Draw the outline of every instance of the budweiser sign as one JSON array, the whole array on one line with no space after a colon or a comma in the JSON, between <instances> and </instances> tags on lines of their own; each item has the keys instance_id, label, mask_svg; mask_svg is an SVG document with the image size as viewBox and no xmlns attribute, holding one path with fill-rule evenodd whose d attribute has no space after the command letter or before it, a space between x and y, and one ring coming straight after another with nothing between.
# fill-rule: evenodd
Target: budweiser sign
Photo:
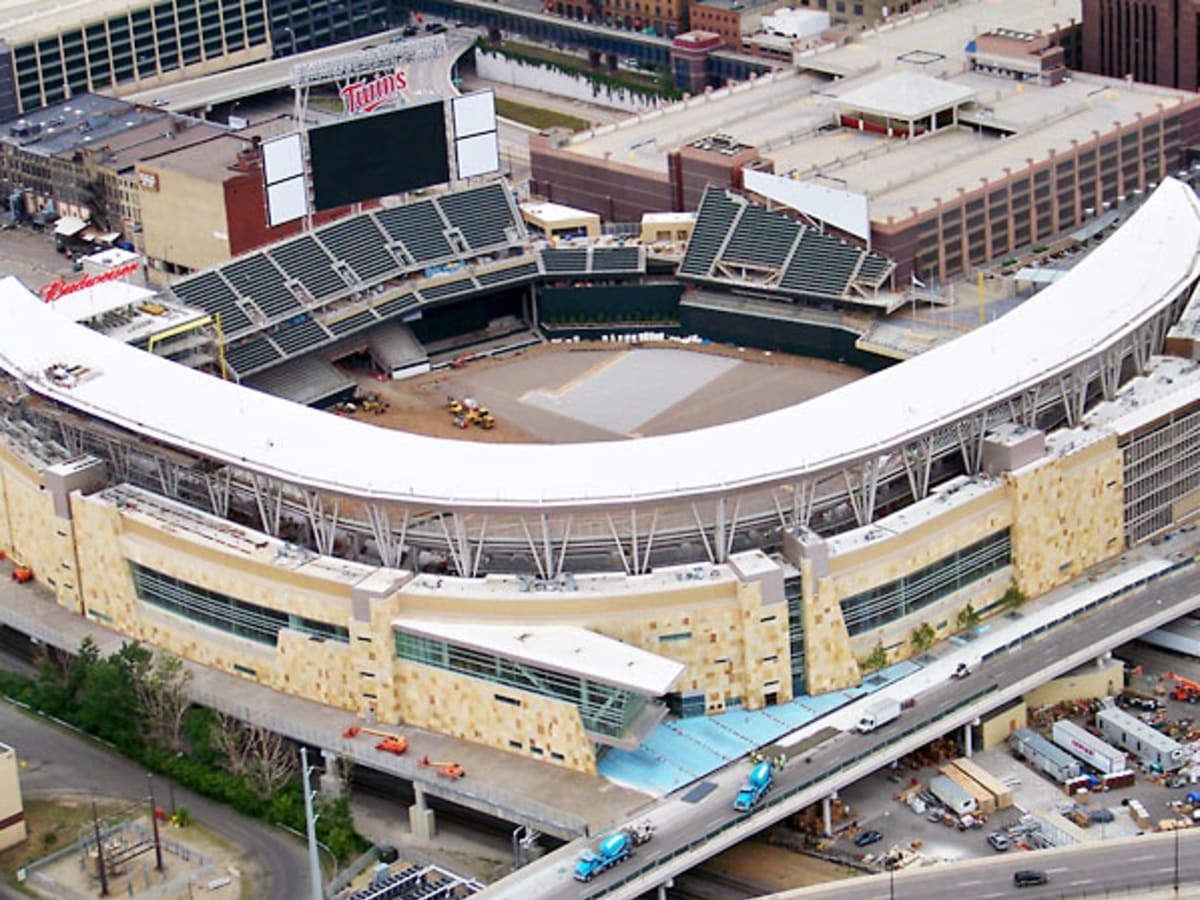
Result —
<instances>
[{"instance_id":1,"label":"budweiser sign","mask_svg":"<svg viewBox=\"0 0 1200 900\"><path fill-rule=\"evenodd\" d=\"M368 113L397 98L407 89L407 76L404 70L398 69L393 72L379 75L372 80L362 80L346 85L339 92L347 114Z\"/></svg>"},{"instance_id":2,"label":"budweiser sign","mask_svg":"<svg viewBox=\"0 0 1200 900\"><path fill-rule=\"evenodd\" d=\"M139 269L139 263L135 261L102 273L93 275L86 275L78 281L70 282L59 280L42 286L39 291L44 302L49 303L69 294L83 290L105 282L117 280L126 276L136 274Z\"/></svg>"}]
</instances>

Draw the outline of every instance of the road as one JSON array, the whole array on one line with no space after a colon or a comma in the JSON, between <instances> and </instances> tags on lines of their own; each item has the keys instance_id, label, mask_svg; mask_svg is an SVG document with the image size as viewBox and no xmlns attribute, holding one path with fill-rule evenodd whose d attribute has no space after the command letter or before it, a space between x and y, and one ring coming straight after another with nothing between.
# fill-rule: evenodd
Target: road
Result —
<instances>
[{"instance_id":1,"label":"road","mask_svg":"<svg viewBox=\"0 0 1200 900\"><path fill-rule=\"evenodd\" d=\"M0 702L0 735L28 765L20 774L23 795L86 794L130 800L142 799L147 793L146 771L106 748L5 702ZM285 833L232 811L229 807L203 798L184 788L174 786L175 805L187 806L194 818L240 849L249 868L257 868L261 882L252 895L273 900L295 900L308 894L307 856L302 845ZM166 805L170 782L162 777L155 777L156 802Z\"/></svg>"},{"instance_id":2,"label":"road","mask_svg":"<svg viewBox=\"0 0 1200 900\"><path fill-rule=\"evenodd\" d=\"M1130 639L1129 631L1144 632L1165 616L1176 617L1200 606L1200 575L1190 566L1180 574L1110 601L977 666L972 676L962 681L942 680L918 697L916 710L867 735L843 732L792 761L775 778L774 792L799 791L784 803L764 807L750 817L739 817L732 809L732 798L749 771L749 762L734 763L708 777L717 787L699 802L690 804L675 796L659 803L649 813L659 829L653 842L641 848L633 861L602 874L583 892L570 876L578 845L572 845L494 886L485 895L526 900L534 898L596 897L611 891L613 897L632 897L825 796L947 730L958 722L965 722L1042 682ZM656 866L635 883L622 883L651 865Z\"/></svg>"},{"instance_id":3,"label":"road","mask_svg":"<svg viewBox=\"0 0 1200 900\"><path fill-rule=\"evenodd\" d=\"M1170 886L1174 882L1176 841L1173 834L1162 834L1032 854L1015 852L985 860L896 873L893 883L887 875L839 881L833 884L768 895L774 900L894 900L992 900L1003 897L1019 897L1023 900L1044 900L1088 896L1125 895L1138 888ZM1200 835L1193 830L1178 833L1180 897L1197 895L1189 883L1200 881ZM1044 871L1050 880L1047 886L1018 889L1013 886L1013 872L1023 869Z\"/></svg>"}]
</instances>

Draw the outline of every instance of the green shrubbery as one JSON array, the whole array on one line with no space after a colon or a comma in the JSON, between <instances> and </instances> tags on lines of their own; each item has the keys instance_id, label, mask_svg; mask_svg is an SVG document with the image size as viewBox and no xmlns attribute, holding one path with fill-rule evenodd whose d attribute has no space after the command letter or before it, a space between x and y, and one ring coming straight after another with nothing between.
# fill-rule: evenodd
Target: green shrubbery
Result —
<instances>
[{"instance_id":1,"label":"green shrubbery","mask_svg":"<svg viewBox=\"0 0 1200 900\"><path fill-rule=\"evenodd\" d=\"M176 656L153 652L138 643L126 643L106 658L88 637L75 656L50 650L39 664L35 680L0 670L0 693L72 725L114 746L118 751L152 771L167 776L199 794L221 802L246 815L301 831L305 828L303 795L295 749L277 735L243 724L205 708L191 706L186 699L187 673ZM359 854L369 845L354 829L347 799L319 800L318 839L343 861Z\"/></svg>"}]
</instances>

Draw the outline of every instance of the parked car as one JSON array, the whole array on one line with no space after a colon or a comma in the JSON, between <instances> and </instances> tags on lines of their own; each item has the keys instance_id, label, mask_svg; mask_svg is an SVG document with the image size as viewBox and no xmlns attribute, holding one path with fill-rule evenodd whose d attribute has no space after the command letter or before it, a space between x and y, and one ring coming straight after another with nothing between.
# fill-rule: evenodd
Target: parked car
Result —
<instances>
[{"instance_id":1,"label":"parked car","mask_svg":"<svg viewBox=\"0 0 1200 900\"><path fill-rule=\"evenodd\" d=\"M424 30L428 33L435 34L444 33L447 29L445 24L439 22L427 23Z\"/></svg>"},{"instance_id":2,"label":"parked car","mask_svg":"<svg viewBox=\"0 0 1200 900\"><path fill-rule=\"evenodd\" d=\"M404 27L402 34L405 37L411 37L416 36L419 32L419 28L415 25L410 24Z\"/></svg>"},{"instance_id":3,"label":"parked car","mask_svg":"<svg viewBox=\"0 0 1200 900\"><path fill-rule=\"evenodd\" d=\"M1046 873L1040 870L1020 870L1014 873L1013 878L1015 886L1019 888L1044 885L1048 883L1049 879Z\"/></svg>"},{"instance_id":4,"label":"parked car","mask_svg":"<svg viewBox=\"0 0 1200 900\"><path fill-rule=\"evenodd\" d=\"M1111 809L1103 808L1099 808L1088 811L1090 822L1098 824L1105 823L1110 823L1114 821L1114 814Z\"/></svg>"},{"instance_id":5,"label":"parked car","mask_svg":"<svg viewBox=\"0 0 1200 900\"><path fill-rule=\"evenodd\" d=\"M860 833L854 840L854 844L859 847L863 847L871 845L883 839L882 833L876 830L867 830Z\"/></svg>"},{"instance_id":6,"label":"parked car","mask_svg":"<svg viewBox=\"0 0 1200 900\"><path fill-rule=\"evenodd\" d=\"M1010 843L1007 836L998 832L992 832L987 837L987 842L992 848L998 852L1007 852L1010 848Z\"/></svg>"}]
</instances>

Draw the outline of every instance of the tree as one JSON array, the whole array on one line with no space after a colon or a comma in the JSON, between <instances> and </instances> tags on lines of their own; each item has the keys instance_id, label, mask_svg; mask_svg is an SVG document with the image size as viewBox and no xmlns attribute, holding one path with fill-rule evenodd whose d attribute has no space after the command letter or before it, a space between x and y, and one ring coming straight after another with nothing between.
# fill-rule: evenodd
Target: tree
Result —
<instances>
[{"instance_id":1,"label":"tree","mask_svg":"<svg viewBox=\"0 0 1200 900\"><path fill-rule=\"evenodd\" d=\"M211 731L212 744L225 758L225 766L231 774L251 778L262 796L269 798L279 790L297 771L295 754L288 741L277 733L265 728L246 724L231 716L220 713Z\"/></svg>"},{"instance_id":2,"label":"tree","mask_svg":"<svg viewBox=\"0 0 1200 900\"><path fill-rule=\"evenodd\" d=\"M159 651L143 666L134 684L135 693L145 717L145 722L151 739L168 750L177 751L184 749L183 730L185 716L190 705L187 695L187 687L191 679L191 672L185 669L181 658L164 651Z\"/></svg>"},{"instance_id":3,"label":"tree","mask_svg":"<svg viewBox=\"0 0 1200 900\"><path fill-rule=\"evenodd\" d=\"M918 653L924 653L931 647L936 638L936 634L932 626L928 623L922 623L914 628L911 637L911 643Z\"/></svg>"},{"instance_id":4,"label":"tree","mask_svg":"<svg viewBox=\"0 0 1200 900\"><path fill-rule=\"evenodd\" d=\"M881 641L880 642L875 645L870 654L863 660L861 668L865 671L872 672L882 668L888 664L888 654Z\"/></svg>"},{"instance_id":5,"label":"tree","mask_svg":"<svg viewBox=\"0 0 1200 900\"><path fill-rule=\"evenodd\" d=\"M1027 602L1027 598L1018 586L1015 581L1010 584L1001 601L1006 608L1015 609Z\"/></svg>"},{"instance_id":6,"label":"tree","mask_svg":"<svg viewBox=\"0 0 1200 900\"><path fill-rule=\"evenodd\" d=\"M980 620L980 615L969 601L957 614L957 623L959 630L964 631L972 629L978 625Z\"/></svg>"},{"instance_id":7,"label":"tree","mask_svg":"<svg viewBox=\"0 0 1200 900\"><path fill-rule=\"evenodd\" d=\"M78 713L79 724L86 730L123 748L130 749L140 746L143 712L138 700L136 684L143 676L150 663L150 651L136 642L125 642L120 649L87 669L84 688L81 692Z\"/></svg>"}]
</instances>

